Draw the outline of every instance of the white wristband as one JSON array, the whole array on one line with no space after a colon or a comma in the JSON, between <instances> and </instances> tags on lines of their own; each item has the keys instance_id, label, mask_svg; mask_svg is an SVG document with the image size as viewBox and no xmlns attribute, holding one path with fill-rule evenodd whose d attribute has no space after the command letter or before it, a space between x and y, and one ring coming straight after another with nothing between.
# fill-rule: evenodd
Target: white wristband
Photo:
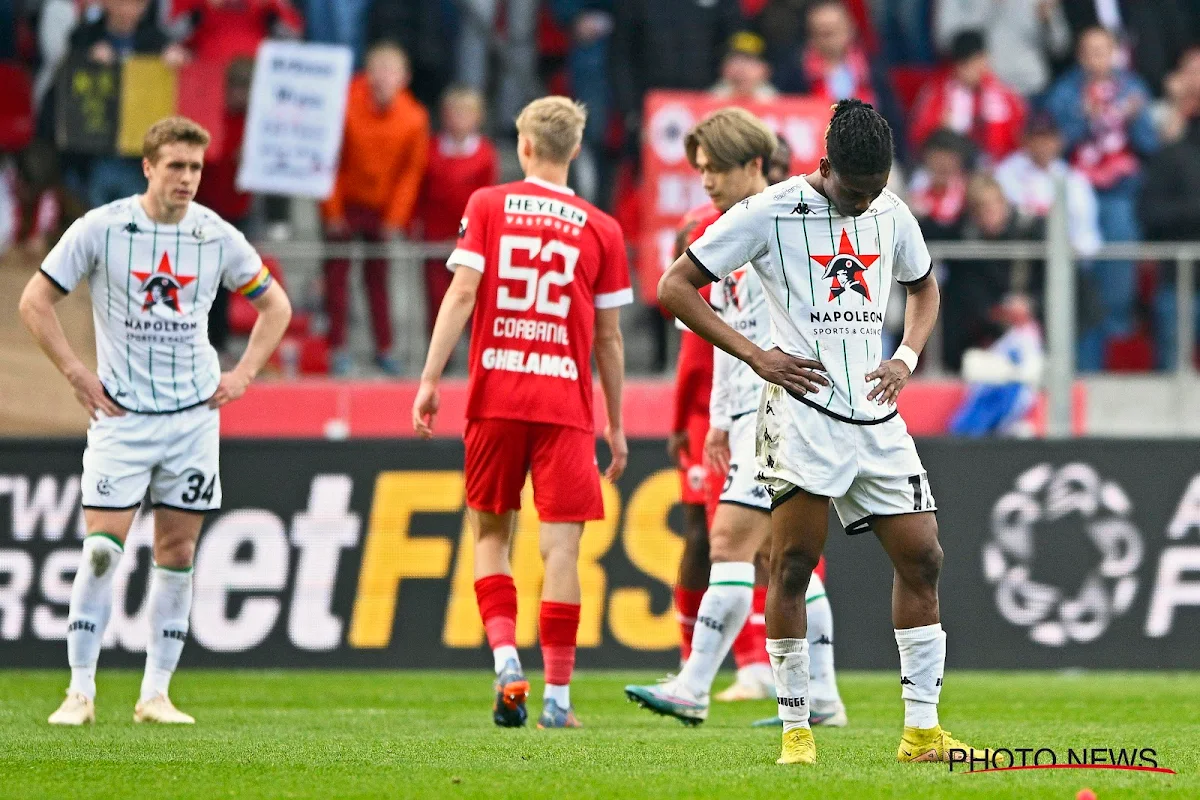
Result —
<instances>
[{"instance_id":1,"label":"white wristband","mask_svg":"<svg viewBox=\"0 0 1200 800\"><path fill-rule=\"evenodd\" d=\"M910 374L915 372L918 362L918 354L908 346L902 344L898 347L893 356L893 359L898 359L905 363L910 370Z\"/></svg>"}]
</instances>

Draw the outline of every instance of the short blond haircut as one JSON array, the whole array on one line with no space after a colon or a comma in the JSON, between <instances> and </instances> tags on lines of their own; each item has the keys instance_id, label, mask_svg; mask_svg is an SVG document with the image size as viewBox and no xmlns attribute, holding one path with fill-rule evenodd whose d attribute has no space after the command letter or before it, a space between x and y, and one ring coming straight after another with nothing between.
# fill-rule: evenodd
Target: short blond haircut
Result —
<instances>
[{"instance_id":1,"label":"short blond haircut","mask_svg":"<svg viewBox=\"0 0 1200 800\"><path fill-rule=\"evenodd\" d=\"M517 131L532 141L534 152L537 157L553 163L564 164L570 162L581 142L587 117L586 108L581 104L564 96L547 96L529 103L521 112L516 120Z\"/></svg>"},{"instance_id":2,"label":"short blond haircut","mask_svg":"<svg viewBox=\"0 0 1200 800\"><path fill-rule=\"evenodd\" d=\"M161 147L180 142L207 148L211 140L210 132L194 121L184 116L175 116L162 119L152 125L144 135L142 156L153 163L157 161Z\"/></svg>"},{"instance_id":3,"label":"short blond haircut","mask_svg":"<svg viewBox=\"0 0 1200 800\"><path fill-rule=\"evenodd\" d=\"M483 96L479 91L471 87L462 85L454 85L443 91L440 102L443 107L453 103L469 103L482 116L485 110Z\"/></svg>"},{"instance_id":4,"label":"short blond haircut","mask_svg":"<svg viewBox=\"0 0 1200 800\"><path fill-rule=\"evenodd\" d=\"M712 112L693 128L685 137L685 151L690 164L697 169L697 151L702 147L712 169L721 172L744 166L756 158L761 158L764 171L768 167L771 155L779 144L775 134L756 116L741 108L731 107Z\"/></svg>"}]
</instances>

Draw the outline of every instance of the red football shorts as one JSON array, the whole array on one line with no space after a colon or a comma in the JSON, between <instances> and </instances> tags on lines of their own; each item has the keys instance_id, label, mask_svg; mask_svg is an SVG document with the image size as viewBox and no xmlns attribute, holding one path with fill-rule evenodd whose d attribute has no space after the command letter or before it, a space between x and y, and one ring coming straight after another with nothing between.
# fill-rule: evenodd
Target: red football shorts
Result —
<instances>
[{"instance_id":1,"label":"red football shorts","mask_svg":"<svg viewBox=\"0 0 1200 800\"><path fill-rule=\"evenodd\" d=\"M704 459L704 441L709 428L708 415L692 415L688 420L687 427L689 438L688 449L682 453L682 467L679 471L681 483L681 502L690 505L706 505L710 491L708 485L710 480Z\"/></svg>"},{"instance_id":2,"label":"red football shorts","mask_svg":"<svg viewBox=\"0 0 1200 800\"><path fill-rule=\"evenodd\" d=\"M532 473L534 504L542 522L582 522L605 518L596 453L596 441L593 432L564 426L499 419L468 420L465 436L465 462L466 500L469 508L497 514L521 508L521 493L528 475Z\"/></svg>"}]
</instances>

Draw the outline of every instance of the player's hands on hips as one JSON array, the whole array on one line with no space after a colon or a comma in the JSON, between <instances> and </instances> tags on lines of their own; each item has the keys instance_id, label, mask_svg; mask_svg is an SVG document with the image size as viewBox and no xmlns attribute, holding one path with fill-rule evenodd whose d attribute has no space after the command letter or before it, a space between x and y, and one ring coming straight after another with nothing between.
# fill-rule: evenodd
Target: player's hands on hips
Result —
<instances>
[{"instance_id":1,"label":"player's hands on hips","mask_svg":"<svg viewBox=\"0 0 1200 800\"><path fill-rule=\"evenodd\" d=\"M123 416L126 411L109 398L97 374L81 365L78 369L72 371L66 376L74 390L77 400L89 413L90 419L97 419L101 416Z\"/></svg>"},{"instance_id":2,"label":"player's hands on hips","mask_svg":"<svg viewBox=\"0 0 1200 800\"><path fill-rule=\"evenodd\" d=\"M671 462L681 469L683 469L683 453L688 452L690 443L688 431L684 430L669 433L667 441L667 452Z\"/></svg>"},{"instance_id":3,"label":"player's hands on hips","mask_svg":"<svg viewBox=\"0 0 1200 800\"><path fill-rule=\"evenodd\" d=\"M710 426L704 444L704 453L709 464L720 473L728 472L731 456L729 437L729 432Z\"/></svg>"},{"instance_id":4,"label":"player's hands on hips","mask_svg":"<svg viewBox=\"0 0 1200 800\"><path fill-rule=\"evenodd\" d=\"M829 386L831 381L822 374L824 367L819 361L792 356L775 347L768 350L760 350L758 355L750 365L755 372L766 381L780 386L794 394L804 395L818 392L822 386Z\"/></svg>"},{"instance_id":5,"label":"player's hands on hips","mask_svg":"<svg viewBox=\"0 0 1200 800\"><path fill-rule=\"evenodd\" d=\"M908 366L899 359L892 359L882 362L878 368L866 376L866 381L878 381L868 394L868 400L875 400L878 405L891 405L895 403L899 393L903 389L911 375Z\"/></svg>"},{"instance_id":6,"label":"player's hands on hips","mask_svg":"<svg viewBox=\"0 0 1200 800\"><path fill-rule=\"evenodd\" d=\"M436 383L421 381L412 409L412 419L415 432L423 439L430 439L433 435L433 428L440 405L440 393Z\"/></svg>"},{"instance_id":7,"label":"player's hands on hips","mask_svg":"<svg viewBox=\"0 0 1200 800\"><path fill-rule=\"evenodd\" d=\"M235 368L231 371L222 373L218 387L207 403L208 407L215 409L241 397L245 392L252 379L249 374Z\"/></svg>"},{"instance_id":8,"label":"player's hands on hips","mask_svg":"<svg viewBox=\"0 0 1200 800\"><path fill-rule=\"evenodd\" d=\"M609 425L605 430L605 438L608 443L611 454L611 461L604 475L607 480L615 483L621 476L625 470L629 454L629 450L625 434L622 429L614 429Z\"/></svg>"}]
</instances>

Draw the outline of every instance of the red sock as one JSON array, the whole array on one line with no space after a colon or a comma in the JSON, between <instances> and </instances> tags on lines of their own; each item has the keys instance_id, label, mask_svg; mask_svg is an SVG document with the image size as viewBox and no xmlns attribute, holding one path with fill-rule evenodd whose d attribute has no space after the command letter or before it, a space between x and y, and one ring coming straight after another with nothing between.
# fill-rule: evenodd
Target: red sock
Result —
<instances>
[{"instance_id":1,"label":"red sock","mask_svg":"<svg viewBox=\"0 0 1200 800\"><path fill-rule=\"evenodd\" d=\"M761 663L770 663L765 647L766 634L764 613L765 609L766 586L755 586L751 613L732 645L735 662L738 669Z\"/></svg>"},{"instance_id":2,"label":"red sock","mask_svg":"<svg viewBox=\"0 0 1200 800\"><path fill-rule=\"evenodd\" d=\"M474 585L478 605L485 629L489 645L492 650L506 645L515 647L515 626L517 610L517 594L513 579L510 575L494 574L477 580Z\"/></svg>"},{"instance_id":3,"label":"red sock","mask_svg":"<svg viewBox=\"0 0 1200 800\"><path fill-rule=\"evenodd\" d=\"M675 600L681 631L681 660L685 661L690 657L692 637L697 616L704 593L703 590L688 589L677 585L674 591Z\"/></svg>"},{"instance_id":4,"label":"red sock","mask_svg":"<svg viewBox=\"0 0 1200 800\"><path fill-rule=\"evenodd\" d=\"M540 605L539 628L546 685L563 686L569 685L575 662L576 640L580 617L580 605L542 600Z\"/></svg>"}]
</instances>

